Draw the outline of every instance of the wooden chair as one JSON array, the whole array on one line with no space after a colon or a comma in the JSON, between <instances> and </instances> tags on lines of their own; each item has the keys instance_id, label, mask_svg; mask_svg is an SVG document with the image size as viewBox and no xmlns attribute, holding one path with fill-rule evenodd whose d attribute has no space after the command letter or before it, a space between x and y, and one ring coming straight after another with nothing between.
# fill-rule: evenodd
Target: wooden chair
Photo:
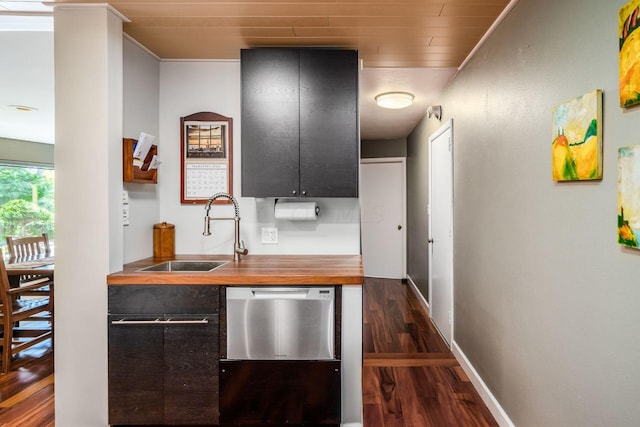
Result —
<instances>
[{"instance_id":1,"label":"wooden chair","mask_svg":"<svg viewBox=\"0 0 640 427\"><path fill-rule=\"evenodd\" d=\"M22 261L26 261L43 256L51 256L51 248L47 232L40 236L24 237L20 238L7 236L6 239L8 253L11 259L18 259ZM50 293L49 289L44 287L24 294L34 296L42 296ZM43 277L35 275L21 275L19 280L21 284L27 282Z\"/></svg>"},{"instance_id":2,"label":"wooden chair","mask_svg":"<svg viewBox=\"0 0 640 427\"><path fill-rule=\"evenodd\" d=\"M40 298L20 298L20 296L32 291L48 287L53 293L53 276L45 276L25 283L21 283L19 287L11 288L9 280L3 259L0 263L0 323L3 333L1 342L2 360L1 372L6 373L10 371L13 356L49 338L53 338L53 323L43 322L46 327L29 329L23 321L39 320L43 314L48 314L53 318L53 299L48 296Z\"/></svg>"},{"instance_id":3,"label":"wooden chair","mask_svg":"<svg viewBox=\"0 0 640 427\"><path fill-rule=\"evenodd\" d=\"M12 237L6 237L7 248L10 256L27 260L27 259L43 255L48 256L50 255L51 251L49 240L47 233L44 233L40 236L18 238Z\"/></svg>"},{"instance_id":4,"label":"wooden chair","mask_svg":"<svg viewBox=\"0 0 640 427\"><path fill-rule=\"evenodd\" d=\"M41 257L46 257L51 255L51 248L47 232L39 236L19 237L21 238L8 236L6 239L8 253L11 259L16 259L22 261L27 261ZM42 297L48 297L52 299L53 295L47 285L43 287L22 293L21 296L25 297L29 296ZM44 277L39 275L21 275L19 278L19 283L22 284ZM46 320L53 322L52 316L45 316L39 320Z\"/></svg>"}]
</instances>

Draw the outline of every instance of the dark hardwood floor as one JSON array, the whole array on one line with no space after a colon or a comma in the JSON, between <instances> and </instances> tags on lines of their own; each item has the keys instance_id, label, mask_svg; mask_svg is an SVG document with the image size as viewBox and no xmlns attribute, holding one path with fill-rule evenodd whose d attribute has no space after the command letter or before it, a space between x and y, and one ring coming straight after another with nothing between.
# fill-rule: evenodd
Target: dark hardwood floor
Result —
<instances>
[{"instance_id":1,"label":"dark hardwood floor","mask_svg":"<svg viewBox=\"0 0 640 427\"><path fill-rule=\"evenodd\" d=\"M409 285L399 280L365 278L364 288L364 358L363 381L364 427L437 427L498 426L461 368L432 325L422 305ZM50 340L21 354L14 370L6 375L0 375L0 426L42 427L54 425L53 353Z\"/></svg>"},{"instance_id":2,"label":"dark hardwood floor","mask_svg":"<svg viewBox=\"0 0 640 427\"><path fill-rule=\"evenodd\" d=\"M23 427L43 427L54 426L54 394L53 353L51 340L47 340L21 353L12 366L12 371L0 376L0 426Z\"/></svg>"},{"instance_id":3,"label":"dark hardwood floor","mask_svg":"<svg viewBox=\"0 0 640 427\"><path fill-rule=\"evenodd\" d=\"M363 383L364 427L415 427L494 426L498 425L455 358L443 341L429 319L427 313L411 286L399 280L365 278L364 291L364 358Z\"/></svg>"}]
</instances>

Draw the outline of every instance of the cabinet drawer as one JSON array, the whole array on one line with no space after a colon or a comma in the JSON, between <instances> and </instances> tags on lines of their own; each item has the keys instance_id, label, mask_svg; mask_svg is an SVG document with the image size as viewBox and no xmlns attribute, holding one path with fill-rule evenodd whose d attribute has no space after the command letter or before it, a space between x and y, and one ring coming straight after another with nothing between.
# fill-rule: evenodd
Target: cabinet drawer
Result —
<instances>
[{"instance_id":1,"label":"cabinet drawer","mask_svg":"<svg viewBox=\"0 0 640 427\"><path fill-rule=\"evenodd\" d=\"M127 285L123 286L108 286L108 306L109 314L152 314L156 313L171 314L217 314L219 307L219 298L220 292L218 286L188 285Z\"/></svg>"}]
</instances>

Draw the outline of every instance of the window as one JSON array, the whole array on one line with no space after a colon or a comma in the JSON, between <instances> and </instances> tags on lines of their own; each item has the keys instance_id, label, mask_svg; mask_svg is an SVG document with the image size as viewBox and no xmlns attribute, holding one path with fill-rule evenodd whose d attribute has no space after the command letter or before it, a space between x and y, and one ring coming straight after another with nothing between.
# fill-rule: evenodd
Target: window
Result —
<instances>
[{"instance_id":1,"label":"window","mask_svg":"<svg viewBox=\"0 0 640 427\"><path fill-rule=\"evenodd\" d=\"M50 241L54 241L54 170L38 166L0 165L0 246L3 250L6 245L6 236L12 236L19 237L39 235L43 233L48 233Z\"/></svg>"}]
</instances>

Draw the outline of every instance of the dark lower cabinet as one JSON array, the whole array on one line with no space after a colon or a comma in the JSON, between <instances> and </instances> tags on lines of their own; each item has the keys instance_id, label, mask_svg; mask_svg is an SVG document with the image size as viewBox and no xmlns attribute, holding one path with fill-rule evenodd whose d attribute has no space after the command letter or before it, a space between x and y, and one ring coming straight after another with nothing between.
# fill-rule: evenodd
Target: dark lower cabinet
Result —
<instances>
[{"instance_id":1,"label":"dark lower cabinet","mask_svg":"<svg viewBox=\"0 0 640 427\"><path fill-rule=\"evenodd\" d=\"M155 286L111 287L109 293L110 301L108 321L109 344L108 367L109 395L109 425L217 425L219 413L219 313L192 314L188 304L193 297L200 300L194 304L197 310L202 309L203 299L212 299L218 307L218 289L211 293L203 286L172 290L173 286L163 286L154 297L143 298L144 294ZM132 311L135 300L147 302L136 307L139 312L164 308L160 313L117 313ZM164 294L168 299L163 302L157 297Z\"/></svg>"},{"instance_id":2,"label":"dark lower cabinet","mask_svg":"<svg viewBox=\"0 0 640 427\"><path fill-rule=\"evenodd\" d=\"M339 360L313 361L273 360L221 360L220 365L220 424L224 426L265 426L269 425L322 426L339 426L341 418L341 377Z\"/></svg>"}]
</instances>

